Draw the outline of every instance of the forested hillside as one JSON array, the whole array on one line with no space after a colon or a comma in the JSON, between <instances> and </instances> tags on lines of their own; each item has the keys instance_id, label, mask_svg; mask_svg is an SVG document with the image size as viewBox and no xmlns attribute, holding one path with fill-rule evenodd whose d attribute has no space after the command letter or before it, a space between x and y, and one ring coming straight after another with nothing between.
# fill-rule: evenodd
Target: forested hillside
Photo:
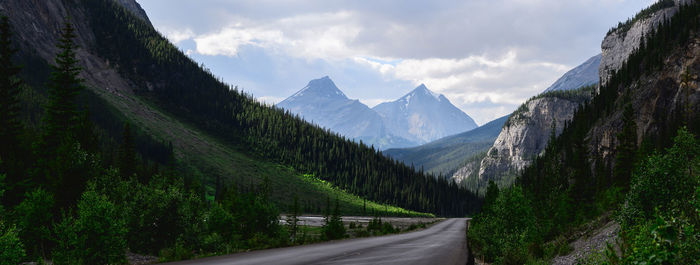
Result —
<instances>
[{"instance_id":1,"label":"forested hillside","mask_svg":"<svg viewBox=\"0 0 700 265\"><path fill-rule=\"evenodd\" d=\"M384 202L414 210L446 215L462 215L476 209L478 202L471 193L445 180L432 177L383 156L372 148L351 141L307 123L291 114L259 103L253 98L222 82L196 64L151 27L112 2L112 1L82 1L88 13L97 42L96 48L100 55L117 65L121 73L137 83L140 88L139 94L152 100L165 109L232 144L248 147L257 156L290 166L299 171L311 173L355 194L380 202ZM209 179L207 184L212 185L215 180Z\"/></svg>"},{"instance_id":2,"label":"forested hillside","mask_svg":"<svg viewBox=\"0 0 700 265\"><path fill-rule=\"evenodd\" d=\"M618 244L579 262L594 264L697 264L700 259L698 244L700 181L697 137L700 132L700 110L698 106L700 92L697 88L697 76L700 71L700 34L700 6L693 1L647 36L641 46L611 78L591 101L579 108L571 122L567 123L561 135L548 143L543 156L537 158L520 174L513 187L500 190L494 185L489 186L483 211L474 220L469 232L470 244L479 257L501 264L522 264L535 261L547 261L558 254L567 252L567 241L577 227L604 213L611 212L621 228Z\"/></svg>"}]
</instances>

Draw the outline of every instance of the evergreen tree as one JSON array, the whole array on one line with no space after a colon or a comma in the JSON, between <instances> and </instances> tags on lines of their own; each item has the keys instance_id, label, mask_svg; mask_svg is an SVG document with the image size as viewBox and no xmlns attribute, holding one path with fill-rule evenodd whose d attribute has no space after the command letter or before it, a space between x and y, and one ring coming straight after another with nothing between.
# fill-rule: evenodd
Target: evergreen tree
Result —
<instances>
[{"instance_id":1,"label":"evergreen tree","mask_svg":"<svg viewBox=\"0 0 700 265\"><path fill-rule=\"evenodd\" d=\"M122 143L119 148L119 152L118 165L120 172L123 177L132 177L136 172L136 153L134 145L134 140L131 131L131 125L127 122L124 126L123 136ZM146 181L141 181L144 183Z\"/></svg>"},{"instance_id":2,"label":"evergreen tree","mask_svg":"<svg viewBox=\"0 0 700 265\"><path fill-rule=\"evenodd\" d=\"M340 214L339 203L339 199L336 197L335 206L332 214L323 228L324 234L326 238L330 240L335 239L340 239L345 237L346 231L344 226L342 222L342 218Z\"/></svg>"},{"instance_id":3,"label":"evergreen tree","mask_svg":"<svg viewBox=\"0 0 700 265\"><path fill-rule=\"evenodd\" d=\"M615 159L615 164L613 170L613 176L617 185L625 186L629 183L632 171L634 167L636 155L636 145L637 137L634 110L629 102L624 108L622 116L623 127L621 131L617 136L618 141L617 152Z\"/></svg>"},{"instance_id":4,"label":"evergreen tree","mask_svg":"<svg viewBox=\"0 0 700 265\"><path fill-rule=\"evenodd\" d=\"M49 99L46 109L45 123L46 129L44 133L44 145L45 151L54 149L60 145L62 141L69 139L75 139L80 122L76 98L80 92L84 87L82 83L83 81L79 76L81 69L78 65L78 60L76 57L76 45L72 42L76 36L74 26L66 19L57 48L60 50L56 56L48 87Z\"/></svg>"},{"instance_id":5,"label":"evergreen tree","mask_svg":"<svg viewBox=\"0 0 700 265\"><path fill-rule=\"evenodd\" d=\"M298 217L300 209L299 210L298 196L295 194L293 198L293 204L292 209L291 216L287 218L287 221L289 225L289 231L292 244L296 243L297 241L296 235L298 231Z\"/></svg>"},{"instance_id":6,"label":"evergreen tree","mask_svg":"<svg viewBox=\"0 0 700 265\"><path fill-rule=\"evenodd\" d=\"M10 29L9 19L4 15L0 20L0 160L7 162L7 160L15 156L14 152L16 149L22 126L19 120L19 114L20 108L18 96L20 91L20 81L16 76L20 71L20 67L13 64L12 58L17 51L12 45L11 41L12 33Z\"/></svg>"},{"instance_id":7,"label":"evergreen tree","mask_svg":"<svg viewBox=\"0 0 700 265\"><path fill-rule=\"evenodd\" d=\"M48 85L48 100L41 141L38 146L39 164L42 168L38 170L39 181L45 181L50 191L54 193L58 207L67 207L73 204L79 197L83 190L87 179L95 175L97 169L93 157L86 151L85 146L91 146L94 139L91 135L92 125L87 119L86 113L79 110L77 103L77 96L84 88L82 79L78 77L81 71L76 54L76 45L72 42L76 36L74 26L66 19L57 47L58 51Z\"/></svg>"}]
</instances>

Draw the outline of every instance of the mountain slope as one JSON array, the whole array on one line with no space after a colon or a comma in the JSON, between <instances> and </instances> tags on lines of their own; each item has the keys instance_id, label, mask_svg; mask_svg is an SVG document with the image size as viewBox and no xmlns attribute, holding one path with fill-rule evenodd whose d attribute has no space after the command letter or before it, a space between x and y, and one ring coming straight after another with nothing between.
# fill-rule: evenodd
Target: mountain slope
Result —
<instances>
[{"instance_id":1,"label":"mountain slope","mask_svg":"<svg viewBox=\"0 0 700 265\"><path fill-rule=\"evenodd\" d=\"M448 99L443 95L439 95L429 90L425 85L422 84L412 91L399 99L395 101L382 103L373 108L383 119L388 132L390 134L420 143L424 143L444 137L476 128L477 126L473 119L456 107L450 103Z\"/></svg>"},{"instance_id":2,"label":"mountain slope","mask_svg":"<svg viewBox=\"0 0 700 265\"><path fill-rule=\"evenodd\" d=\"M331 130L349 138L356 139L365 139L375 137L381 137L386 134L382 119L379 115L368 107L357 100L351 100L341 91L337 87L330 78L327 76L322 78L310 81L305 87L283 101L277 104L276 106L297 114L305 120Z\"/></svg>"},{"instance_id":3,"label":"mountain slope","mask_svg":"<svg viewBox=\"0 0 700 265\"><path fill-rule=\"evenodd\" d=\"M242 188L261 181L261 176L267 176L271 178L272 200L282 209L288 209L291 205L290 198L296 194L305 205L304 211L320 213L321 206L325 204L325 196L340 197L341 208L359 215L363 210L362 200L339 189L334 189L324 184L319 184L299 171L272 161L267 161L249 153L239 146L226 141L193 125L185 119L167 112L137 94L139 87L115 69L105 60L96 54L94 49L96 38L85 15L85 9L51 0L40 6L28 1L0 1L0 10L9 10L10 18L19 42L33 44L20 47L21 59L28 77L34 77L40 74L48 75L49 63L53 58L54 46L65 12L71 12L79 33L76 41L82 48L77 51L83 68L82 75L89 91L88 95L89 101L108 105L97 109L91 108L90 113L99 120L94 122L104 130L115 130L118 136L123 122L128 122L141 131L159 142L172 143L175 158L179 163L179 171L185 172L191 179L201 179L206 186L203 195L210 198L214 196L216 179L221 178L224 185L234 184ZM42 83L31 80L32 89L28 94L43 95ZM30 21L38 30L27 30L21 27L24 21ZM384 206L369 202L376 209L385 209ZM118 114L103 113L104 107ZM116 129L104 127L106 123ZM33 20L41 16L44 20Z\"/></svg>"},{"instance_id":4,"label":"mountain slope","mask_svg":"<svg viewBox=\"0 0 700 265\"><path fill-rule=\"evenodd\" d=\"M442 138L417 147L400 149L389 149L383 152L383 153L407 164L411 164L418 168L422 168L427 172L449 176L460 167L464 160L478 153L487 151L492 145L508 117L504 116L472 130L462 133Z\"/></svg>"},{"instance_id":5,"label":"mountain slope","mask_svg":"<svg viewBox=\"0 0 700 265\"><path fill-rule=\"evenodd\" d=\"M567 72L548 88L544 90L544 92L575 89L585 86L590 86L599 83L599 68L602 56L602 54L597 55L592 57L582 64Z\"/></svg>"},{"instance_id":6,"label":"mountain slope","mask_svg":"<svg viewBox=\"0 0 700 265\"><path fill-rule=\"evenodd\" d=\"M3 10L7 10L24 54L35 54L47 61L51 60L56 50L54 46L66 13L70 13L78 36L76 41L80 48L77 53L86 83L93 92L99 95L130 120L132 124L160 140L172 142L176 157L186 169L190 178L200 180L206 193L201 196L212 196L219 182L249 191L266 176L270 178L275 201L283 207L289 205L289 197L299 192L308 199L303 204L316 209L324 204L327 191L320 191L303 179L303 175L310 175L333 184L338 188L373 200L446 215L460 215L474 208L477 202L471 194L432 177L419 174L380 155L371 148L345 140L274 108L269 107L219 81L171 44L149 24L112 0L48 1L28 1L13 0L0 2Z\"/></svg>"}]
</instances>

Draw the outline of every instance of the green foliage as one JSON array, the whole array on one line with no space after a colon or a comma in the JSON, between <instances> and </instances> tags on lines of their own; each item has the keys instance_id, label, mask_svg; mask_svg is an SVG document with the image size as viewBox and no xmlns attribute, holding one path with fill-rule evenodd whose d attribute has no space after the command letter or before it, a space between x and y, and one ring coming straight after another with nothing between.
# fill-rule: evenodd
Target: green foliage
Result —
<instances>
[{"instance_id":1,"label":"green foliage","mask_svg":"<svg viewBox=\"0 0 700 265\"><path fill-rule=\"evenodd\" d=\"M50 152L50 150L56 149L61 143L67 139L77 139L78 135L78 125L81 124L80 117L76 100L79 93L84 89L83 80L77 76L81 73L81 69L78 65L79 61L76 57L76 46L73 42L76 36L75 29L70 21L66 18L57 47L60 50L56 56L55 61L48 85L49 101L46 107L46 113L45 120L46 128L42 145L43 152Z\"/></svg>"},{"instance_id":2,"label":"green foliage","mask_svg":"<svg viewBox=\"0 0 700 265\"><path fill-rule=\"evenodd\" d=\"M527 259L527 244L534 241L537 233L535 225L535 218L531 204L528 198L523 193L521 186L515 186L498 192L496 200L487 208L488 210L480 214L473 220L469 230L468 235L472 249L480 253L490 261L495 261L502 264L523 264Z\"/></svg>"},{"instance_id":3,"label":"green foliage","mask_svg":"<svg viewBox=\"0 0 700 265\"><path fill-rule=\"evenodd\" d=\"M620 221L624 243L622 257L611 257L632 264L640 264L644 262L648 264L697 264L700 260L700 231L696 231L700 224L700 207L698 207L698 195L700 195L700 156L700 142L683 127L674 139L674 145L663 154L653 154L643 161L635 171L631 188L620 214Z\"/></svg>"},{"instance_id":4,"label":"green foliage","mask_svg":"<svg viewBox=\"0 0 700 265\"><path fill-rule=\"evenodd\" d=\"M331 216L326 218L326 222L323 227L323 234L325 239L329 240L340 239L346 237L346 230L343 224L340 212L339 205L339 201L336 197L333 213ZM330 205L327 207L330 208Z\"/></svg>"},{"instance_id":5,"label":"green foliage","mask_svg":"<svg viewBox=\"0 0 700 265\"><path fill-rule=\"evenodd\" d=\"M2 219L0 219L0 264L18 264L22 261L25 256L24 246L20 240L17 229L13 226L14 227L9 227L5 224L4 224Z\"/></svg>"},{"instance_id":6,"label":"green foliage","mask_svg":"<svg viewBox=\"0 0 700 265\"><path fill-rule=\"evenodd\" d=\"M294 195L293 200L293 205L291 215L286 220L288 224L290 236L290 240L293 244L297 241L296 236L297 238L298 226L298 216L300 213L299 203L298 200L298 196Z\"/></svg>"},{"instance_id":7,"label":"green foliage","mask_svg":"<svg viewBox=\"0 0 700 265\"><path fill-rule=\"evenodd\" d=\"M657 208L667 212L673 210L683 212L692 216L694 207L692 197L700 183L699 173L700 169L700 145L693 135L689 133L686 129L682 128L674 140L674 146L668 149L665 154L654 154L647 158L635 171L633 182L625 204L621 212L621 225L630 226L639 221L651 219Z\"/></svg>"},{"instance_id":8,"label":"green foliage","mask_svg":"<svg viewBox=\"0 0 700 265\"><path fill-rule=\"evenodd\" d=\"M121 174L125 177L132 177L136 172L136 166L137 162L136 157L136 152L131 127L129 123L125 123L123 131L122 143L119 148L118 152L118 166Z\"/></svg>"},{"instance_id":9,"label":"green foliage","mask_svg":"<svg viewBox=\"0 0 700 265\"><path fill-rule=\"evenodd\" d=\"M53 195L40 188L25 195L25 199L16 208L17 222L19 229L19 234L25 246L29 247L28 254L32 257L47 257L49 253L50 248L53 244L50 243L51 233L50 229L53 219L53 215L55 204Z\"/></svg>"},{"instance_id":10,"label":"green foliage","mask_svg":"<svg viewBox=\"0 0 700 265\"><path fill-rule=\"evenodd\" d=\"M615 166L613 170L613 174L614 180L617 185L625 187L629 184L631 173L634 167L635 163L637 135L636 130L637 126L634 119L635 119L634 110L629 102L624 108L622 120L623 124L622 131L616 136L619 143L617 146L615 162Z\"/></svg>"},{"instance_id":11,"label":"green foliage","mask_svg":"<svg viewBox=\"0 0 700 265\"><path fill-rule=\"evenodd\" d=\"M126 227L114 204L109 201L107 197L89 189L83 194L81 199L78 203L77 214L75 218L67 214L60 223L56 225L57 245L53 256L55 264L115 264L125 262L126 241L124 238L126 234Z\"/></svg>"},{"instance_id":12,"label":"green foliage","mask_svg":"<svg viewBox=\"0 0 700 265\"><path fill-rule=\"evenodd\" d=\"M116 172L111 172L99 178L92 184L99 193L104 194L114 203L121 213L128 229L126 237L131 250L143 253L156 254L163 248L175 245L178 239L192 246L197 246L199 241L199 235L204 229L203 217L205 208L201 199L186 191L183 186L181 178L159 175L154 176L151 182L146 185L134 180L121 181Z\"/></svg>"}]
</instances>

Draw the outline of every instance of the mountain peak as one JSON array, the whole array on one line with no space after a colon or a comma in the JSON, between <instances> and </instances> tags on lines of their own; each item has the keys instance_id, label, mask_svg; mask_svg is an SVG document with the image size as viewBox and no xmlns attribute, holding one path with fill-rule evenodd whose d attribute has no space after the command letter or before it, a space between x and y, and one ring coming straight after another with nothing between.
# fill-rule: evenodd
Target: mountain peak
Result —
<instances>
[{"instance_id":1,"label":"mountain peak","mask_svg":"<svg viewBox=\"0 0 700 265\"><path fill-rule=\"evenodd\" d=\"M417 97L430 96L439 101L441 101L442 95L434 92L427 88L424 84L421 84L409 93L400 99L401 100L408 101L413 97Z\"/></svg>"},{"instance_id":2,"label":"mountain peak","mask_svg":"<svg viewBox=\"0 0 700 265\"><path fill-rule=\"evenodd\" d=\"M335 84L327 75L318 79L311 80L306 86L291 96L290 98L298 98L304 96L320 97L329 98L338 98L347 99L347 97Z\"/></svg>"}]
</instances>

